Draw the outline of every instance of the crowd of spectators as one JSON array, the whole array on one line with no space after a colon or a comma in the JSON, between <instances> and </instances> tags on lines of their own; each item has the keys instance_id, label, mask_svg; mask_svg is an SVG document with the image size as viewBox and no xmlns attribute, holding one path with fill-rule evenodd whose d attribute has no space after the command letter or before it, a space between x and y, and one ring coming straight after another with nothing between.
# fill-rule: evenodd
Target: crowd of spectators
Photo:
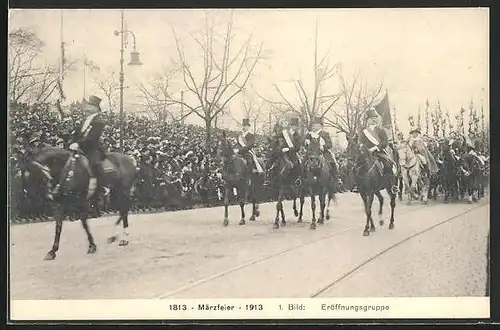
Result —
<instances>
[{"instance_id":1,"label":"crowd of spectators","mask_svg":"<svg viewBox=\"0 0 500 330\"><path fill-rule=\"evenodd\" d=\"M200 126L160 122L144 116L125 114L124 152L136 160L139 171L139 178L136 195L136 208L149 209L167 206L156 193L157 189L166 185L177 183L179 194L170 194L169 198L163 195L169 202L176 201L175 205L169 204L174 209L193 207L195 203L210 205L221 204L220 186L222 188L221 167L217 157L216 142L211 145L207 153L205 141L206 137L205 129ZM44 104L29 107L21 104L11 106L9 113L10 121L10 175L13 183L19 182L22 175L21 164L30 157L32 152L43 146L67 147L73 131L84 119L77 105L69 108L63 112ZM103 112L107 126L102 138L103 144L109 151L117 151L119 147L119 115L113 112ZM34 207L37 217L46 214L43 201L32 201L17 189L13 189L13 204L18 205L18 210L26 212ZM268 139L262 136L257 136L256 154L262 156ZM223 131L214 128L211 141L217 141ZM230 132L229 136L234 138L238 132ZM201 179L205 177L204 184L200 185Z\"/></svg>"}]
</instances>

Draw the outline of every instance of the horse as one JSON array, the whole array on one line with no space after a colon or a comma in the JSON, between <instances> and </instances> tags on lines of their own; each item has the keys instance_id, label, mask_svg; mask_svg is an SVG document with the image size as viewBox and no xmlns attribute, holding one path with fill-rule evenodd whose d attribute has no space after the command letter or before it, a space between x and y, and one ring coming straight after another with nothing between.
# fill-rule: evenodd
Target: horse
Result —
<instances>
[{"instance_id":1,"label":"horse","mask_svg":"<svg viewBox=\"0 0 500 330\"><path fill-rule=\"evenodd\" d=\"M394 160L396 164L397 170L397 180L398 192L398 196L400 203L402 200L402 196L404 188L405 189L403 177L399 160L399 155L396 151L394 154ZM397 146L396 149L399 147L399 143L396 143ZM393 144L392 144L393 146L395 145Z\"/></svg>"},{"instance_id":2,"label":"horse","mask_svg":"<svg viewBox=\"0 0 500 330\"><path fill-rule=\"evenodd\" d=\"M328 194L328 206L327 217L329 220L329 208L330 202L334 197L334 179L330 171L330 166L322 153L319 137L317 138L312 137L306 144L306 152L304 160L304 189L309 193L311 200L312 221L309 229L316 229L316 202L315 197L317 193L318 195L320 203L320 215L318 220L318 224L324 224L326 203L325 202L327 192Z\"/></svg>"},{"instance_id":3,"label":"horse","mask_svg":"<svg viewBox=\"0 0 500 330\"><path fill-rule=\"evenodd\" d=\"M442 156L440 152L440 145L438 141L434 140L430 140L427 145L429 151L436 161L436 166L437 164L438 169L437 173L432 174L429 179L428 199L432 198L435 202L437 199L438 189L443 186L442 173L443 163Z\"/></svg>"},{"instance_id":4,"label":"horse","mask_svg":"<svg viewBox=\"0 0 500 330\"><path fill-rule=\"evenodd\" d=\"M233 188L233 192L237 195L241 211L241 218L239 225L246 225L244 206L249 196L252 201L252 215L249 220L254 221L260 214L258 207L255 191L258 183L251 179L256 177L249 175L249 166L245 160L240 156L235 154L233 149L224 132L219 147L219 155L222 160L223 164L224 196L224 216L223 225L228 227L229 223L228 215L229 199L229 193L231 188Z\"/></svg>"},{"instance_id":5,"label":"horse","mask_svg":"<svg viewBox=\"0 0 500 330\"><path fill-rule=\"evenodd\" d=\"M283 201L286 197L287 191L291 190L292 194L294 215L298 218L297 222L302 223L303 207L305 199L305 193L302 184L303 174L302 165L299 163L297 167L293 169L290 166L289 161L285 160L285 156L281 153L280 143L271 143L271 147L268 151L266 157L268 161L272 161L273 165L268 167L270 182L275 192L274 198L277 202L276 207L276 215L273 227L274 229L278 229L280 227L280 223L279 219L281 214L281 225L285 227L286 223L283 205ZM296 199L300 198L300 213L297 209Z\"/></svg>"},{"instance_id":6,"label":"horse","mask_svg":"<svg viewBox=\"0 0 500 330\"><path fill-rule=\"evenodd\" d=\"M456 202L459 198L459 181L461 177L461 171L459 163L459 159L452 150L447 140L444 140L441 144L441 152L443 159L443 163L441 166L441 171L442 181L444 193L444 203L448 203L451 195L452 200Z\"/></svg>"},{"instance_id":7,"label":"horse","mask_svg":"<svg viewBox=\"0 0 500 330\"><path fill-rule=\"evenodd\" d=\"M478 201L481 197L481 185L484 173L485 164L479 160L478 156L473 154L468 153L461 158L462 165L466 172L463 179L464 187L467 195L467 199L469 204Z\"/></svg>"},{"instance_id":8,"label":"horse","mask_svg":"<svg viewBox=\"0 0 500 330\"><path fill-rule=\"evenodd\" d=\"M57 183L61 183L59 191L54 197L56 230L52 249L45 255L45 260L55 260L59 245L64 216L73 214L80 218L83 227L87 235L89 245L86 253L91 254L96 252L97 248L87 222L89 214L89 202L88 198L89 192L90 174L87 168L88 161L87 156L57 147L46 147L37 152L27 164L24 174L28 187L42 189L44 198L48 199L51 186ZM119 241L119 246L128 245L128 214L130 206L130 195L136 176L136 166L133 160L124 154L112 152L107 154L103 164L107 166L102 177L101 186L109 188L111 193L111 201L116 204L119 211L119 217L115 225L123 224L123 236ZM119 240L120 234L108 238L108 244ZM90 196L98 199L99 191L95 190Z\"/></svg>"},{"instance_id":9,"label":"horse","mask_svg":"<svg viewBox=\"0 0 500 330\"><path fill-rule=\"evenodd\" d=\"M398 158L402 176L407 188L408 198L407 204L411 204L411 200L414 198L418 200L421 199L426 205L428 202L429 178L423 170L423 166L422 161L412 149L408 143L401 143L397 149Z\"/></svg>"},{"instance_id":10,"label":"horse","mask_svg":"<svg viewBox=\"0 0 500 330\"><path fill-rule=\"evenodd\" d=\"M390 197L391 214L390 219L389 229L394 229L394 212L396 204L396 196L397 192L393 192L392 188L397 182L397 178L384 176L381 169L381 164L367 148L358 142L358 135L348 137L347 153L348 159L352 166L353 175L357 185L359 193L364 203L366 218L366 224L363 233L364 236L369 236L371 232L376 231L373 222L371 209L375 195L379 200L379 206L380 226L384 226L384 222L381 217L383 213L383 197L379 191L385 189Z\"/></svg>"}]
</instances>

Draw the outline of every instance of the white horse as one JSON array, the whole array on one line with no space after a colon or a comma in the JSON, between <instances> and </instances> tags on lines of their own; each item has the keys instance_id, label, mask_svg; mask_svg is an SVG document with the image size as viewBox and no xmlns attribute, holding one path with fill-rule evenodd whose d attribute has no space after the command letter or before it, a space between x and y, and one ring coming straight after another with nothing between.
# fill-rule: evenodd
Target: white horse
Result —
<instances>
[{"instance_id":1,"label":"white horse","mask_svg":"<svg viewBox=\"0 0 500 330\"><path fill-rule=\"evenodd\" d=\"M399 158L399 163L406 191L408 195L407 205L411 204L412 199L423 201L426 205L428 202L428 191L430 183L430 179L423 169L425 162L422 155L415 153L408 143L402 143L398 146L397 151Z\"/></svg>"}]
</instances>

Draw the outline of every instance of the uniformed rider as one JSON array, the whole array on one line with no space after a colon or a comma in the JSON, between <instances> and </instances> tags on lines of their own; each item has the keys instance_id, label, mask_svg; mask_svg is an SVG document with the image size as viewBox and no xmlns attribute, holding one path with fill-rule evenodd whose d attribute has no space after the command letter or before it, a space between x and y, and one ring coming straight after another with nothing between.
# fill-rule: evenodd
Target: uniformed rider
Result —
<instances>
[{"instance_id":1,"label":"uniformed rider","mask_svg":"<svg viewBox=\"0 0 500 330\"><path fill-rule=\"evenodd\" d=\"M253 149L255 142L255 135L250 132L251 124L250 126L250 121L248 118L244 118L242 122L242 130L237 139L237 148L233 151L243 157L247 162L249 168L258 173L265 173L255 154Z\"/></svg>"},{"instance_id":2,"label":"uniformed rider","mask_svg":"<svg viewBox=\"0 0 500 330\"><path fill-rule=\"evenodd\" d=\"M389 155L386 148L389 146L389 139L386 130L380 124L380 119L377 112L373 107L371 109L367 111L366 126L359 135L359 142L364 145L381 161L384 166L384 174L392 177L397 175L397 168L395 162ZM395 184L392 188L392 193L397 193L399 188Z\"/></svg>"},{"instance_id":3,"label":"uniformed rider","mask_svg":"<svg viewBox=\"0 0 500 330\"><path fill-rule=\"evenodd\" d=\"M69 145L69 149L76 152L84 154L87 158L90 164L90 168L87 168L91 177L91 180L98 180L102 174L102 169L101 164L105 157L105 151L101 142L101 137L105 129L106 125L102 117L100 105L101 100L98 96L91 95L88 100L82 106L82 111L86 117L82 124L73 133L72 143ZM57 193L60 186L58 183L53 192L53 196Z\"/></svg>"},{"instance_id":4,"label":"uniformed rider","mask_svg":"<svg viewBox=\"0 0 500 330\"><path fill-rule=\"evenodd\" d=\"M307 134L305 142L307 144L312 138L317 139L319 138L320 146L323 155L327 160L330 166L331 173L337 180L340 187L341 182L338 167L338 163L332 149L333 145L329 132L324 131L324 123L323 118L319 117L315 117L312 122L311 131Z\"/></svg>"},{"instance_id":5,"label":"uniformed rider","mask_svg":"<svg viewBox=\"0 0 500 330\"><path fill-rule=\"evenodd\" d=\"M421 155L420 160L422 161L424 169L429 176L436 174L439 170L436 162L434 158L427 148L421 134L420 128L416 127L412 127L410 130L410 135L409 144L412 149L419 155Z\"/></svg>"},{"instance_id":6,"label":"uniformed rider","mask_svg":"<svg viewBox=\"0 0 500 330\"><path fill-rule=\"evenodd\" d=\"M281 151L286 161L290 163L291 168L294 169L300 164L300 160L298 154L301 147L301 138L299 132L299 119L296 117L292 117L289 122L288 129L283 129L280 134L283 140L284 144L281 145Z\"/></svg>"}]
</instances>

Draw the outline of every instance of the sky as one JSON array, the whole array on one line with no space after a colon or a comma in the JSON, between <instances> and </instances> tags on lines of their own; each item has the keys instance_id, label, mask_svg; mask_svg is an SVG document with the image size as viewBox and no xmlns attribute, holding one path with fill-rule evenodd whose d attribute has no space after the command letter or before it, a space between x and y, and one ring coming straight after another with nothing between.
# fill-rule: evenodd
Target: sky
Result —
<instances>
[{"instance_id":1,"label":"sky","mask_svg":"<svg viewBox=\"0 0 500 330\"><path fill-rule=\"evenodd\" d=\"M315 25L318 20L318 50L320 57L327 52L331 65L341 63L345 77L349 80L358 72L367 84L374 87L383 82L384 88L388 91L390 106L396 109L398 126L405 132L409 129L408 114L416 114L419 106L424 110L427 97L432 107L440 99L441 109L449 111L451 116L457 115L462 105L467 109L472 98L476 107L484 103L486 117L489 111L489 13L487 8L434 8L428 9L239 9L234 11L236 44L252 34L254 43L263 43L267 56L264 65L258 67L251 82L252 89L269 99L280 100L272 85L277 84L290 99L297 100L291 81L303 77L311 91L310 76L313 66ZM125 11L126 27L134 32L143 65L139 67L125 67L125 109L129 111L138 101L135 87L141 82L145 83L164 68L169 68L176 53L171 26L178 32L188 57L198 59L194 49L183 36L204 29L204 11L192 9L179 10L175 9L131 10ZM63 38L67 45L66 53L73 59L81 59L85 55L100 67L102 73L109 69L119 73L120 38L113 33L120 28L120 10L104 10L92 9L70 10L64 9ZM23 10L10 10L9 29L22 27L34 29L46 44L43 54L43 61L54 63L58 60L61 34L59 10ZM83 96L83 64L66 77L64 87L69 100L81 100ZM230 104L233 118L244 117L240 104L243 95ZM86 95L100 93L87 75ZM127 64L132 42L131 38L124 57ZM338 92L338 86L332 84L324 88ZM213 10L220 16L228 15L226 10ZM191 121L198 122L194 116Z\"/></svg>"}]
</instances>

